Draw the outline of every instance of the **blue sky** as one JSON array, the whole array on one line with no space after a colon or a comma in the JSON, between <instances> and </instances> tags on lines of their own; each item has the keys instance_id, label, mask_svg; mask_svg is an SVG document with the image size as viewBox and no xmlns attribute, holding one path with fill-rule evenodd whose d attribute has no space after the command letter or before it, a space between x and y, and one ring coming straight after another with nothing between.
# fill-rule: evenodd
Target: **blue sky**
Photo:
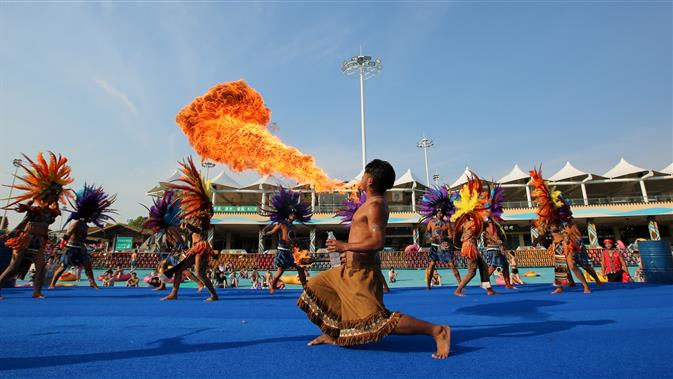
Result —
<instances>
[{"instance_id":1,"label":"blue sky","mask_svg":"<svg viewBox=\"0 0 673 379\"><path fill-rule=\"evenodd\" d=\"M86 181L103 184L107 190L119 194L120 221L144 213L139 203L150 202L143 192L174 171L177 160L193 152L175 122L177 111L218 82L243 79L260 91L280 128L277 134L283 141L313 155L331 177L348 179L360 172L359 108L358 81L339 72L340 63L360 50L383 59L383 73L366 82L369 157L388 159L400 174L408 167L424 178L423 153L414 144L424 133L437 144L429 151L430 169L451 183L468 165L482 176L500 178L516 163L525 169L541 163L549 176L569 160L582 170L604 173L622 157L641 167L660 169L673 162L672 77L672 6L670 2L496 2L372 3L341 5L334 3L113 3L3 4L0 8L0 183L11 183L11 159L24 152L33 157L38 150L53 150L69 156L78 188ZM245 184L255 179L253 172L233 176Z\"/></svg>"}]
</instances>

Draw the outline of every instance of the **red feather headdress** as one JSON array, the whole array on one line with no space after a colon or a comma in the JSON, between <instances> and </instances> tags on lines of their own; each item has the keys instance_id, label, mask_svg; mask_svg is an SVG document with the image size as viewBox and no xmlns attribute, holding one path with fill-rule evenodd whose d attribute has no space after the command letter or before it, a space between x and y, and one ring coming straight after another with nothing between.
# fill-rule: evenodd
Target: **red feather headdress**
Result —
<instances>
[{"instance_id":1,"label":"red feather headdress","mask_svg":"<svg viewBox=\"0 0 673 379\"><path fill-rule=\"evenodd\" d=\"M70 177L71 169L67 164L67 159L59 154L58 158L53 152L49 152L49 161L45 160L43 155L40 151L35 162L23 153L23 157L29 162L29 166L19 162L19 167L26 171L22 176L18 175L14 176L21 182L12 186L8 186L24 192L19 195L11 198L12 202L4 208L8 208L20 202L32 199L38 205L48 205L53 202L46 200L50 198L65 204L67 198L73 199L74 195L70 189L64 188L75 180Z\"/></svg>"}]
</instances>

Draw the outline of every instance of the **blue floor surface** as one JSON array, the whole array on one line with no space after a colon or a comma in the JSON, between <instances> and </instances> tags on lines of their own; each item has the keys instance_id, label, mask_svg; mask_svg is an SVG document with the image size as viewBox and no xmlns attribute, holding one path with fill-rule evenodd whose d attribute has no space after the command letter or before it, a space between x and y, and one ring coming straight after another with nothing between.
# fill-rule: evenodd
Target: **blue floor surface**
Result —
<instances>
[{"instance_id":1,"label":"blue floor surface","mask_svg":"<svg viewBox=\"0 0 673 379\"><path fill-rule=\"evenodd\" d=\"M501 290L502 296L487 296L477 287L469 287L464 298L453 297L448 287L429 291L417 288L395 288L385 299L388 307L433 322L450 324L453 332L452 356L445 360L434 360L430 357L434 347L432 339L422 336L390 336L376 344L347 348L329 346L307 347L306 343L318 334L318 330L294 304L300 291L286 291L274 296L246 289L220 290L221 302L204 303L205 294L197 294L195 289L185 288L178 302L159 302L161 295L146 288L104 288L98 291L84 287L62 287L45 292L46 300L31 300L29 288L3 289L4 300L0 302L0 378L220 378L411 378L609 378L668 378L673 372L673 285L609 284L587 296L577 288L560 295L549 295L550 285L531 284L514 291Z\"/></svg>"}]
</instances>

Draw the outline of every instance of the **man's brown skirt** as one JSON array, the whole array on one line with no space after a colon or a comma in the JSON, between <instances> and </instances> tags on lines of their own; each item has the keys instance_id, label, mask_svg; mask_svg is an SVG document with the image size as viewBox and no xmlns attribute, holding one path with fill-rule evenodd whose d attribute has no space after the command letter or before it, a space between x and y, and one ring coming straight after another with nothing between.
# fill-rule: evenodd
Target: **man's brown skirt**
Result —
<instances>
[{"instance_id":1,"label":"man's brown skirt","mask_svg":"<svg viewBox=\"0 0 673 379\"><path fill-rule=\"evenodd\" d=\"M323 333L335 339L337 344L345 346L375 342L392 333L402 315L398 312L391 312L386 309L383 303L383 278L377 265L356 265L350 264L346 266L336 267L311 278L298 301L298 306L307 314L308 318L320 328Z\"/></svg>"}]
</instances>

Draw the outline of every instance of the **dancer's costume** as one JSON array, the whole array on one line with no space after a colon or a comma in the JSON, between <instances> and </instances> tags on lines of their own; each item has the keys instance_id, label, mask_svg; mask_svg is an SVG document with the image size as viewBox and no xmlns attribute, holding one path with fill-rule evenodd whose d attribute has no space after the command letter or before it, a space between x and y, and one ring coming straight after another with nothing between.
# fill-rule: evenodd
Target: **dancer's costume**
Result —
<instances>
[{"instance_id":1,"label":"dancer's costume","mask_svg":"<svg viewBox=\"0 0 673 379\"><path fill-rule=\"evenodd\" d=\"M181 253L184 246L184 242L179 228L182 221L182 209L180 205L180 201L172 191L165 191L161 198L155 198L151 207L147 208L149 213L148 218L143 225L143 228L150 229L153 233L153 237L157 246L164 246L168 248L171 253L167 258L160 263L158 271L162 273L171 266L175 266L181 258Z\"/></svg>"},{"instance_id":2,"label":"dancer's costume","mask_svg":"<svg viewBox=\"0 0 673 379\"><path fill-rule=\"evenodd\" d=\"M482 181L475 174L462 186L454 203L456 209L450 220L455 223L455 232L454 241L456 240L456 236L460 235L461 249L461 255L467 259L468 271L473 272L478 269L482 288L487 289L491 288L490 280L486 263L479 253L477 245L477 240L482 232L485 220L487 220L490 214L489 206L490 202L490 194L482 190Z\"/></svg>"},{"instance_id":3,"label":"dancer's costume","mask_svg":"<svg viewBox=\"0 0 673 379\"><path fill-rule=\"evenodd\" d=\"M401 316L400 312L390 312L383 303L383 289L385 280L380 269L380 260L377 253L357 260L347 259L343 265L329 269L312 278L305 287L304 291L298 300L298 305L307 315L310 321L317 325L324 334L334 339L338 345L347 346L376 342L393 332ZM337 214L346 223L350 223L356 211L365 201L364 193L358 201L352 200L346 203L346 207Z\"/></svg>"},{"instance_id":4,"label":"dancer's costume","mask_svg":"<svg viewBox=\"0 0 673 379\"><path fill-rule=\"evenodd\" d=\"M70 190L63 188L74 181L70 176L71 169L67 164L67 159L49 152L49 161L45 160L43 153L38 153L36 162L32 160L24 154L24 158L29 162L27 166L20 162L18 166L26 172L21 176L15 176L20 182L12 187L24 193L13 198L12 202L3 209L9 209L15 205L19 205L13 209L20 213L26 213L24 219L18 227L13 231L5 242L5 245L13 250L12 260L21 259L21 268L10 276L16 275L23 278L27 272L32 261L44 263L43 251L48 239L48 228L61 213L58 206L59 202L65 204L65 200L72 197ZM6 277L12 267L10 265L0 278L0 288L3 281L12 278ZM25 200L26 203L18 204Z\"/></svg>"},{"instance_id":5,"label":"dancer's costume","mask_svg":"<svg viewBox=\"0 0 673 379\"><path fill-rule=\"evenodd\" d=\"M311 220L312 214L312 207L302 202L300 193L282 187L271 197L271 205L270 209L262 205L261 210L262 215L268 217L272 225L279 224L285 225L288 229L290 243L279 238L277 250L274 260L274 264L279 268L285 270L297 267L294 256L294 247L295 233L293 229L293 220L303 224ZM289 219L290 215L294 215L294 220Z\"/></svg>"},{"instance_id":6,"label":"dancer's costume","mask_svg":"<svg viewBox=\"0 0 673 379\"><path fill-rule=\"evenodd\" d=\"M540 169L530 170L531 182L533 189L532 196L537 205L537 218L532 224L538 231L539 235L538 239L541 240L553 230L558 230L565 238L560 242L552 242L548 250L554 258L554 269L555 275L554 286L560 287L569 285L567 258L569 256L574 259L575 253L580 251L581 234L573 222L573 218L569 203L565 199L561 192L549 187L543 177Z\"/></svg>"},{"instance_id":7,"label":"dancer's costume","mask_svg":"<svg viewBox=\"0 0 673 379\"><path fill-rule=\"evenodd\" d=\"M453 203L454 197L451 196L447 187L443 186L436 188L428 188L423 196L419 205L419 211L422 223L428 223L432 220L435 226L432 237L431 245L431 249L428 257L429 261L442 262L453 262L454 258L452 243L447 235L441 236L441 229L445 226L450 226L450 222L444 220L440 220L436 214L441 213L449 220L455 211L455 208Z\"/></svg>"},{"instance_id":8,"label":"dancer's costume","mask_svg":"<svg viewBox=\"0 0 673 379\"><path fill-rule=\"evenodd\" d=\"M165 276L169 277L175 274L178 269L183 270L187 268L185 262L195 255L205 255L208 259L212 252L212 248L208 240L208 235L210 227L210 221L214 213L213 206L211 200L212 195L210 185L203 180L191 157L188 157L187 161L180 162L182 176L175 181L184 183L183 184L171 183L169 189L176 192L180 201L180 205L182 209L182 219L186 222L184 225L192 234L192 245L190 249L185 252L186 258L176 265L164 272Z\"/></svg>"},{"instance_id":9,"label":"dancer's costume","mask_svg":"<svg viewBox=\"0 0 673 379\"><path fill-rule=\"evenodd\" d=\"M490 202L487 206L490 211L490 215L483 233L484 249L483 247L482 255L488 266L497 267L508 270L509 266L505 251L503 247L503 242L500 236L504 234L501 224L502 220L501 216L503 212L502 206L504 202L504 189L496 184L490 190L489 198Z\"/></svg>"},{"instance_id":10,"label":"dancer's costume","mask_svg":"<svg viewBox=\"0 0 673 379\"><path fill-rule=\"evenodd\" d=\"M74 221L68 233L69 237L65 250L61 258L61 262L66 268L70 266L84 266L90 262L90 257L85 245L86 239L88 232L88 223L92 223L98 227L103 228L105 222L114 220L109 214L116 211L110 208L116 199L116 195L110 195L106 193L101 186L97 187L85 184L83 189L77 192L74 202L70 202L73 209L66 223L66 226L70 221Z\"/></svg>"}]
</instances>

